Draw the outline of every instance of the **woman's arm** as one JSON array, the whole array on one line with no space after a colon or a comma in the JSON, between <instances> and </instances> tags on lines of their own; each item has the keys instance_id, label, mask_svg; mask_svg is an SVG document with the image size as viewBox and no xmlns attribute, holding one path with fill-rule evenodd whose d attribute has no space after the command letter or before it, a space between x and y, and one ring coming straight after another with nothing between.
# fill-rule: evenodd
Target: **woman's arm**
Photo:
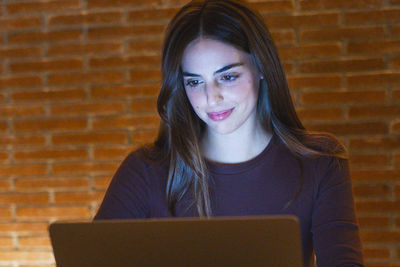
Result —
<instances>
[{"instance_id":1,"label":"woman's arm","mask_svg":"<svg viewBox=\"0 0 400 267\"><path fill-rule=\"evenodd\" d=\"M351 182L349 174L349 170L348 161L331 157L320 157L316 173L320 179L318 183L317 193L312 216L312 226L313 242L317 260L318 267L347 266L363 266L362 251L359 235L359 231L354 208L354 203Z\"/></svg>"},{"instance_id":2,"label":"woman's arm","mask_svg":"<svg viewBox=\"0 0 400 267\"><path fill-rule=\"evenodd\" d=\"M150 191L149 180L146 174L146 166L143 160L134 152L129 155L123 162L115 174L107 190L101 205L94 219L94 220L115 219L146 218L150 216Z\"/></svg>"}]
</instances>

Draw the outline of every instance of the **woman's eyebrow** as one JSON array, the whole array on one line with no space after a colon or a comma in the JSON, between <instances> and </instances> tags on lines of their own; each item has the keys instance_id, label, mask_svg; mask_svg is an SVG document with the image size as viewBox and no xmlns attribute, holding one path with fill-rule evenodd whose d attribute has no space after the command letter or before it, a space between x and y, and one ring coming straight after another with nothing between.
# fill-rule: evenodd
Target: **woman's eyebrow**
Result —
<instances>
[{"instance_id":1,"label":"woman's eyebrow","mask_svg":"<svg viewBox=\"0 0 400 267\"><path fill-rule=\"evenodd\" d=\"M230 64L221 68L214 72L214 75L218 74L225 71L235 67L244 65L244 63L240 62L236 63ZM195 77L199 77L202 75L186 72L182 72L183 76Z\"/></svg>"},{"instance_id":2,"label":"woman's eyebrow","mask_svg":"<svg viewBox=\"0 0 400 267\"><path fill-rule=\"evenodd\" d=\"M225 66L218 70L214 72L214 76L215 75L217 74L225 71L238 66L244 65L244 63L240 62L236 63L230 64L226 66Z\"/></svg>"}]
</instances>

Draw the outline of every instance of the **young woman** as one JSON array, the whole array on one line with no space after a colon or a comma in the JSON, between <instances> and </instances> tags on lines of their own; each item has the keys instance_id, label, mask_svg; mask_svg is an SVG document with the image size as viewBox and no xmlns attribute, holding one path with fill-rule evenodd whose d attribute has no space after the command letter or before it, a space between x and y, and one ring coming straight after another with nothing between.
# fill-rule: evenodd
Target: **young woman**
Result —
<instances>
[{"instance_id":1,"label":"young woman","mask_svg":"<svg viewBox=\"0 0 400 267\"><path fill-rule=\"evenodd\" d=\"M305 266L312 266L315 252L318 266L362 266L361 248L354 209L352 190L344 148L335 138L327 134L315 134L307 132L296 114L282 67L273 42L261 16L239 1L227 0L191 1L179 11L170 23L166 35L162 57L162 86L158 99L158 110L162 120L157 140L151 145L138 150L128 156L117 171L109 187L95 219L116 219L185 216L234 216L291 214L297 216L300 222Z\"/></svg>"}]
</instances>

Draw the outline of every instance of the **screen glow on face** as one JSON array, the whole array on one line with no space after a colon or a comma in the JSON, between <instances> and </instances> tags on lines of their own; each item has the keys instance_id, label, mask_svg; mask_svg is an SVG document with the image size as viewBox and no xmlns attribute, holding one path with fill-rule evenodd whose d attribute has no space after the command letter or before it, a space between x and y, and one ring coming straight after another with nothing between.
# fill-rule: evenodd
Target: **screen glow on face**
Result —
<instances>
[{"instance_id":1,"label":"screen glow on face","mask_svg":"<svg viewBox=\"0 0 400 267\"><path fill-rule=\"evenodd\" d=\"M242 127L243 125L256 123L256 107L258 92L258 86L259 74L252 62L249 54L239 50L232 46L223 42L210 39L197 39L186 47L181 64L184 84L186 93L191 104L198 117L206 123L208 130L221 134L226 134L231 133Z\"/></svg>"}]
</instances>

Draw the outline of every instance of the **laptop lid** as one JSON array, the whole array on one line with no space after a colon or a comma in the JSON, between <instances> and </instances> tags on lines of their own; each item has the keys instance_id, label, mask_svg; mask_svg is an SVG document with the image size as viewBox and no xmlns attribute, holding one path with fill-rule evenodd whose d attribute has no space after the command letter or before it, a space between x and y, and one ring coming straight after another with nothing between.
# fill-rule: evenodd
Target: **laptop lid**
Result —
<instances>
[{"instance_id":1,"label":"laptop lid","mask_svg":"<svg viewBox=\"0 0 400 267\"><path fill-rule=\"evenodd\" d=\"M299 226L296 218L292 216L266 216L262 217L219 217L208 219L188 218L133 220L114 220L87 222L56 222L48 226L56 262L58 267L106 267L133 266L148 267L171 266L177 267L184 266L254 266L299 267L303 265L302 258Z\"/></svg>"}]
</instances>

